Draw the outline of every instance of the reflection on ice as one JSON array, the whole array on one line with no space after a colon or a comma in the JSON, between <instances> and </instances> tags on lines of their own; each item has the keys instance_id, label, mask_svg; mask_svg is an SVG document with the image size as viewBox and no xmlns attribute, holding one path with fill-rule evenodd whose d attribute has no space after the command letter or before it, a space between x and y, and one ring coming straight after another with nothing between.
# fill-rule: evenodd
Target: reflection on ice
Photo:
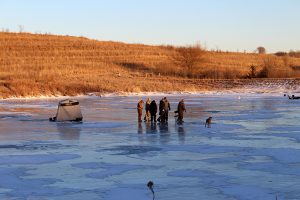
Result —
<instances>
[{"instance_id":1,"label":"reflection on ice","mask_svg":"<svg viewBox=\"0 0 300 200\"><path fill-rule=\"evenodd\" d=\"M80 139L80 135L81 127L79 126L75 126L73 125L77 123L68 122L64 123L56 123L58 132L60 133L60 138L64 140L76 140Z\"/></svg>"}]
</instances>

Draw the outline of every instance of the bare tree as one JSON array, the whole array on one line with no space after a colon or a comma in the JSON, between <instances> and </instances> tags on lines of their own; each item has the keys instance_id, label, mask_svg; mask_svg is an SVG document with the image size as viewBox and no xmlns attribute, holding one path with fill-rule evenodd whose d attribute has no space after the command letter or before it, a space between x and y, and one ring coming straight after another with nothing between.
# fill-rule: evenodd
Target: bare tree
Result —
<instances>
[{"instance_id":1,"label":"bare tree","mask_svg":"<svg viewBox=\"0 0 300 200\"><path fill-rule=\"evenodd\" d=\"M276 78L280 77L277 75L281 73L278 73L278 69L280 68L280 64L276 58L277 57L267 57L263 59L263 63L262 68L258 75L258 77L263 78Z\"/></svg>"},{"instance_id":2,"label":"bare tree","mask_svg":"<svg viewBox=\"0 0 300 200\"><path fill-rule=\"evenodd\" d=\"M300 51L298 51L290 50L289 55L289 56L293 57L300 58Z\"/></svg>"},{"instance_id":3,"label":"bare tree","mask_svg":"<svg viewBox=\"0 0 300 200\"><path fill-rule=\"evenodd\" d=\"M261 47L257 47L257 50L259 54L265 54L266 53L266 49L264 47L260 46Z\"/></svg>"},{"instance_id":4,"label":"bare tree","mask_svg":"<svg viewBox=\"0 0 300 200\"><path fill-rule=\"evenodd\" d=\"M256 66L252 64L249 68L250 68L248 75L248 78L256 78L257 72L257 67Z\"/></svg>"},{"instance_id":5,"label":"bare tree","mask_svg":"<svg viewBox=\"0 0 300 200\"><path fill-rule=\"evenodd\" d=\"M287 55L286 55L282 57L282 60L285 68L287 68L291 66L291 61L289 56Z\"/></svg>"},{"instance_id":6,"label":"bare tree","mask_svg":"<svg viewBox=\"0 0 300 200\"><path fill-rule=\"evenodd\" d=\"M187 75L189 76L193 75L193 73L194 69L200 65L204 60L204 56L206 52L199 44L194 45L181 47L176 48L176 53L174 54L173 59L174 63L178 66L183 67L187 70Z\"/></svg>"}]
</instances>

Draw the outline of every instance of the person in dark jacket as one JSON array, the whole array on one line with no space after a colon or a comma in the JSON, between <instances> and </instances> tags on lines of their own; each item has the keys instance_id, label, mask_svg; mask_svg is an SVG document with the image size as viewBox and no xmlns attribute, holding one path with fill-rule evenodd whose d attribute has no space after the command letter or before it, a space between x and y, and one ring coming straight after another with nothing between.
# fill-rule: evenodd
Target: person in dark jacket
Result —
<instances>
[{"instance_id":1,"label":"person in dark jacket","mask_svg":"<svg viewBox=\"0 0 300 200\"><path fill-rule=\"evenodd\" d=\"M159 105L159 116L158 121L161 122L165 122L165 104L164 99L161 99Z\"/></svg>"},{"instance_id":2,"label":"person in dark jacket","mask_svg":"<svg viewBox=\"0 0 300 200\"><path fill-rule=\"evenodd\" d=\"M168 122L168 114L171 109L170 106L170 104L166 97L163 98L164 103L165 117L165 121Z\"/></svg>"},{"instance_id":3,"label":"person in dark jacket","mask_svg":"<svg viewBox=\"0 0 300 200\"><path fill-rule=\"evenodd\" d=\"M157 107L157 105L154 99L150 104L149 108L150 110L151 118L151 122L154 122L152 121L156 122Z\"/></svg>"},{"instance_id":4,"label":"person in dark jacket","mask_svg":"<svg viewBox=\"0 0 300 200\"><path fill-rule=\"evenodd\" d=\"M184 99L182 99L178 104L178 108L177 109L178 113L178 117L177 122L182 123L183 121L183 113L186 112L185 104L184 103Z\"/></svg>"}]
</instances>

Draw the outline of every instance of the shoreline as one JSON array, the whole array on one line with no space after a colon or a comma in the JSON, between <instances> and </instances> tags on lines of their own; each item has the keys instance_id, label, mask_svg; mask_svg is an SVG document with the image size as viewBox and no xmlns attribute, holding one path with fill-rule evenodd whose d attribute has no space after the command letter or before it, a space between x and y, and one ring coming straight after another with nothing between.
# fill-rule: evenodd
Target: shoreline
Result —
<instances>
[{"instance_id":1,"label":"shoreline","mask_svg":"<svg viewBox=\"0 0 300 200\"><path fill-rule=\"evenodd\" d=\"M45 94L41 95L15 96L5 97L0 97L0 101L11 100L38 100L43 99L47 100L56 99L77 98L84 97L105 97L128 96L148 96L181 95L224 95L228 94L241 95L265 94L270 95L279 95L295 93L300 93L300 79L238 79L234 80L224 79L211 80L201 79L190 79L185 82L182 80L182 85L190 89L181 90L177 88L173 91L165 91L161 90L153 91L142 90L134 91L126 91L104 92L100 92L99 91L82 93L79 89L78 94L70 95L61 95L57 94L49 95Z\"/></svg>"},{"instance_id":2,"label":"shoreline","mask_svg":"<svg viewBox=\"0 0 300 200\"><path fill-rule=\"evenodd\" d=\"M274 96L283 96L284 94L288 94L292 92L274 91L254 91L256 90L243 91L215 90L213 91L197 91L199 92L191 91L186 91L184 92L180 91L164 92L121 92L105 93L101 95L96 95L92 93L86 94L86 95L64 96L59 96L55 95L51 96L46 95L38 96L18 97L0 98L0 101L22 101L47 100L60 100L72 98L99 98L122 97L135 97L158 96L190 96L188 95L195 96L219 96L223 95L228 96L259 96L263 95ZM300 93L300 91L296 91L292 93Z\"/></svg>"}]
</instances>

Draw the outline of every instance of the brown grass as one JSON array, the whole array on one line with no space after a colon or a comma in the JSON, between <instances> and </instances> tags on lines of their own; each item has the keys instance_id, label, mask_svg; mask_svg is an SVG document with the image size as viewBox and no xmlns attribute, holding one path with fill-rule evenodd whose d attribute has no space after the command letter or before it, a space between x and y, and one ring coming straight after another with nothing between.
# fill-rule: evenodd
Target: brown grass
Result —
<instances>
[{"instance_id":1,"label":"brown grass","mask_svg":"<svg viewBox=\"0 0 300 200\"><path fill-rule=\"evenodd\" d=\"M177 47L167 46L153 46L138 44L127 44L116 42L107 42L92 40L86 38L65 36L47 35L23 33L12 33L0 32L0 97L51 95L68 95L85 94L89 92L112 92L121 91L128 92L151 91L201 90L212 88L198 83L207 83L197 79L235 79L244 78L249 72L249 67L254 64L260 72L266 65L266 59L275 59L276 67L268 77L298 77L297 69L293 66L300 66L300 58L283 58L270 55L248 54L241 53L206 52L204 61L193 67L193 79L186 79L186 71L184 67L175 65L172 59L177 51Z\"/></svg>"}]
</instances>

